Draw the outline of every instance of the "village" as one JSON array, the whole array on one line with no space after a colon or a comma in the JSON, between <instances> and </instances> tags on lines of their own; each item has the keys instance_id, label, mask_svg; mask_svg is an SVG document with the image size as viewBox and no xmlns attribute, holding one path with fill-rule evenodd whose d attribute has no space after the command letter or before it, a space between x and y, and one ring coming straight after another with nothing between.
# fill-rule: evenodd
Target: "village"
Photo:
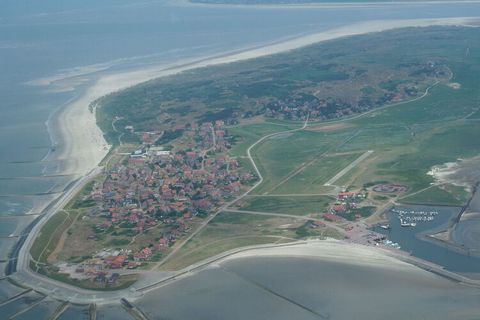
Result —
<instances>
[{"instance_id":1,"label":"village","mask_svg":"<svg viewBox=\"0 0 480 320\"><path fill-rule=\"evenodd\" d=\"M68 274L72 279L91 280L103 285L114 285L120 275L137 272L137 268L144 269L159 261L169 253L175 245L194 231L206 217L218 211L224 204L238 196L254 183L256 175L240 166L237 160L228 156L227 152L234 140L227 132L223 120L201 124L176 127L162 133L134 133L141 137L142 145L105 169L103 181L97 181L83 201L93 204L82 218L83 222L91 226L91 231L85 235L85 241L92 241L103 246L80 261L58 264L60 272ZM344 190L338 193L328 210L321 214L323 222L313 218L308 225L313 229L335 224L346 238L359 243L374 244L385 238L373 232L363 223L358 224L359 220L372 214L375 208L364 204L369 193L365 190L354 192ZM130 126L126 130L134 132L134 128Z\"/></svg>"},{"instance_id":2,"label":"village","mask_svg":"<svg viewBox=\"0 0 480 320\"><path fill-rule=\"evenodd\" d=\"M227 147L223 120L192 127L188 133L195 137L190 148L184 149L176 147L172 150L154 144L150 134L143 134L144 143L141 148L134 151L123 160L115 164L105 172L106 179L101 183L95 183L89 195L83 201L95 202L83 219L87 223L96 222L92 227L91 233L87 235L85 241L100 241L108 237L110 246L99 251L79 263L60 266L61 271L69 273L72 278L89 279L105 283L114 283L118 277L118 272L112 274L107 270L134 269L144 266L150 261L157 261L182 237L188 235L203 218L216 211L228 200L239 194L243 185L251 183L255 176L247 170L240 168L236 160L224 155ZM154 240L147 236L155 234Z\"/></svg>"}]
</instances>

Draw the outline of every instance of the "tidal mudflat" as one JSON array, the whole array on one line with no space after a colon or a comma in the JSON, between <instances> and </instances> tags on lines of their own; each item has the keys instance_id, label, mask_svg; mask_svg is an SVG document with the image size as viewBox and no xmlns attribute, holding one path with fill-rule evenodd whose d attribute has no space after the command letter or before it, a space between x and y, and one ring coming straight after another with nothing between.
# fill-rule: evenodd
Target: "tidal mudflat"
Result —
<instances>
[{"instance_id":1,"label":"tidal mudflat","mask_svg":"<svg viewBox=\"0 0 480 320\"><path fill-rule=\"evenodd\" d=\"M320 319L353 319L357 317L372 319L404 319L412 317L426 319L467 319L479 314L480 289L466 287L403 262L378 256L367 250L365 259L345 247L345 252L337 254L340 259L322 253L323 257L302 256L302 248L296 248L295 256L291 256L282 249L267 249L267 255L262 256L262 251L242 257L227 260L213 267L149 293L135 303L150 319ZM343 246L339 246L334 249L342 250Z\"/></svg>"}]
</instances>

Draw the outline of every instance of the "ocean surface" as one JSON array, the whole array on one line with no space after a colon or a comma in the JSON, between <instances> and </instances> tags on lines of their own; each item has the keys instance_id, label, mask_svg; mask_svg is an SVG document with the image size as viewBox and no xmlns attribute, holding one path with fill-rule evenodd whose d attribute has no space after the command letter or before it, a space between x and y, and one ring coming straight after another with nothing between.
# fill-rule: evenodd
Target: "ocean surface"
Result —
<instances>
[{"instance_id":1,"label":"ocean surface","mask_svg":"<svg viewBox=\"0 0 480 320\"><path fill-rule=\"evenodd\" d=\"M61 175L65 162L56 158L62 149L61 140L49 125L50 119L70 101L78 97L101 75L171 63L182 59L201 57L253 47L368 20L461 17L480 16L480 3L442 4L396 4L365 6L321 8L294 8L207 6L193 6L176 1L84 0L61 1L5 0L0 3L0 226L0 266L3 270L10 248L26 226L40 213L47 203L56 197L74 177Z\"/></svg>"}]
</instances>

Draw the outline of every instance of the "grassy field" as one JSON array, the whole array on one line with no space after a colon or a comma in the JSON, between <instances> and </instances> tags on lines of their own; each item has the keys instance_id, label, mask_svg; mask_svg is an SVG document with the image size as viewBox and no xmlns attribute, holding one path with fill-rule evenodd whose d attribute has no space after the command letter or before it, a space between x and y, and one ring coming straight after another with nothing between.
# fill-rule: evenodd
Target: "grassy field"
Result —
<instances>
[{"instance_id":1,"label":"grassy field","mask_svg":"<svg viewBox=\"0 0 480 320\"><path fill-rule=\"evenodd\" d=\"M297 215L315 215L324 213L332 201L332 197L326 196L270 196L266 197L260 196L246 197L242 202L241 209L243 210L265 212L279 213Z\"/></svg>"},{"instance_id":2,"label":"grassy field","mask_svg":"<svg viewBox=\"0 0 480 320\"><path fill-rule=\"evenodd\" d=\"M361 155L363 153L350 153L352 154L333 155L329 154L323 157L320 157L314 161L311 165L306 166L303 170L294 175L289 179L273 188L269 193L281 194L290 193L294 190L300 194L309 194L321 193L328 189L324 185L327 181L333 177L340 171L346 167Z\"/></svg>"},{"instance_id":3,"label":"grassy field","mask_svg":"<svg viewBox=\"0 0 480 320\"><path fill-rule=\"evenodd\" d=\"M304 145L319 146L317 154L319 159L306 166L314 158L313 154L289 153L284 150L291 146L297 152L300 144L294 137L288 137L284 143L269 142L258 146L254 151L256 160L265 180L254 192L258 194L270 193L275 194L294 194L324 192L323 183L354 160L365 150L374 150L374 156L368 159L368 165L360 164L335 184L359 188L365 184L374 181L386 181L408 185L410 194L429 187L433 180L427 173L432 166L454 161L459 158L471 157L480 154L480 139L473 139L480 131L480 123L463 120L445 120L440 127L439 123L429 124L417 124L412 120L407 125L385 126L381 127L377 124L371 129L365 124L366 129L338 150L352 152L346 155L320 157L322 151L326 152L329 148L320 144L328 142L329 147L336 138L342 142L346 132L339 133L331 132L317 136L296 134L302 136ZM438 201L442 204L457 204L465 199L461 190L451 188L440 192L444 195ZM428 193L418 193L414 198L416 202L432 203L435 197Z\"/></svg>"},{"instance_id":4,"label":"grassy field","mask_svg":"<svg viewBox=\"0 0 480 320\"><path fill-rule=\"evenodd\" d=\"M300 169L309 162L317 159L327 152L336 143L326 134L322 132L311 132L303 131L283 135L276 138L268 139L254 148L252 154L265 180L254 192L260 194L270 192L293 172Z\"/></svg>"},{"instance_id":5,"label":"grassy field","mask_svg":"<svg viewBox=\"0 0 480 320\"><path fill-rule=\"evenodd\" d=\"M305 226L305 222L287 218L271 217L240 213L226 212L222 212L206 227L196 236L186 243L184 247L165 264L161 268L164 270L177 270L210 257L232 249L246 246L273 243L283 243L296 240L305 236L338 236L337 233L329 228L307 229Z\"/></svg>"},{"instance_id":6,"label":"grassy field","mask_svg":"<svg viewBox=\"0 0 480 320\"><path fill-rule=\"evenodd\" d=\"M292 238L294 241L295 232L289 229L289 225L296 225L293 219L271 217L227 212L222 212L213 220L196 236L192 239L171 259L161 268L168 270L181 268L202 260L213 255L238 247L249 245L272 243L285 238ZM285 229L280 227L285 225Z\"/></svg>"},{"instance_id":7,"label":"grassy field","mask_svg":"<svg viewBox=\"0 0 480 320\"><path fill-rule=\"evenodd\" d=\"M399 199L402 203L411 204L415 204L419 203L421 204L444 205L463 205L467 199L463 195L461 190L450 191L447 189L437 186L432 186L418 193L406 196Z\"/></svg>"},{"instance_id":8,"label":"grassy field","mask_svg":"<svg viewBox=\"0 0 480 320\"><path fill-rule=\"evenodd\" d=\"M269 134L283 131L296 128L302 125L296 126L295 124L291 124L288 126L271 124L267 123L261 123L257 124L250 124L228 128L228 132L236 137L237 137L237 141L230 151L231 156L243 156L246 154L246 150L256 141L262 137Z\"/></svg>"},{"instance_id":9,"label":"grassy field","mask_svg":"<svg viewBox=\"0 0 480 320\"><path fill-rule=\"evenodd\" d=\"M59 211L44 224L41 229L30 249L30 253L34 261L34 268L39 270L43 269L44 273L56 274L52 272L53 268L52 263L58 262L58 256L61 256L65 246L68 242L68 237L74 232L80 231L84 230L76 223L79 217L85 214L94 203L90 200L84 200L84 197L91 192L94 183L102 180L103 176L99 175L94 181L87 183L79 193L66 205L64 209ZM84 232L83 239L87 238Z\"/></svg>"},{"instance_id":10,"label":"grassy field","mask_svg":"<svg viewBox=\"0 0 480 320\"><path fill-rule=\"evenodd\" d=\"M457 89L441 84L434 87L424 99L376 111L355 120L347 120L345 125L336 130L320 131L302 131L276 139L270 139L253 149L253 155L264 178L264 182L253 192L257 194L295 194L325 192L324 183L366 150L375 150L374 155L337 181L337 184L360 188L365 184L375 181L386 181L408 185L410 193L415 193L411 198L406 195L401 199L410 202L460 205L467 199L464 190L456 188L433 188L423 192L417 192L430 186L433 180L427 173L433 166L480 154L480 139L474 139L480 131L480 122L464 119L477 109L480 98L480 90L478 82L469 73L476 70L480 71L480 64L474 64L480 57L476 57L469 72L462 66L452 62L455 81L462 83L461 88ZM255 206L249 205L249 210L255 210ZM347 153L342 155L334 155L342 152Z\"/></svg>"},{"instance_id":11,"label":"grassy field","mask_svg":"<svg viewBox=\"0 0 480 320\"><path fill-rule=\"evenodd\" d=\"M36 261L40 263L46 263L47 259L50 254L55 248L61 235L71 223L72 219L66 211L60 211L51 218L49 220L42 228L37 238L33 244L30 251L32 258Z\"/></svg>"},{"instance_id":12,"label":"grassy field","mask_svg":"<svg viewBox=\"0 0 480 320\"><path fill-rule=\"evenodd\" d=\"M95 282L91 280L83 280L71 279L67 274L57 273L48 274L50 278L81 288L90 290L103 291L113 291L118 290L125 289L129 287L135 283L138 279L138 275L136 274L121 275L116 282L116 283L111 285L100 283Z\"/></svg>"}]
</instances>

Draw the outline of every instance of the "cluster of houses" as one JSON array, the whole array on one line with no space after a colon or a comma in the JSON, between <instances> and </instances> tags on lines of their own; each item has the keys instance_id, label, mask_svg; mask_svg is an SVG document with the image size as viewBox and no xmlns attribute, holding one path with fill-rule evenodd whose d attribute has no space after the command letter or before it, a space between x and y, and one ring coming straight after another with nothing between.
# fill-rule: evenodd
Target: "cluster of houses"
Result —
<instances>
[{"instance_id":1,"label":"cluster of houses","mask_svg":"<svg viewBox=\"0 0 480 320\"><path fill-rule=\"evenodd\" d=\"M323 218L328 221L335 222L340 222L346 219L351 219L352 217L357 220L363 217L359 214L354 211L359 208L359 203L363 201L367 197L367 193L357 193L345 191L346 192L338 192L336 202L331 206L329 212L323 215Z\"/></svg>"},{"instance_id":2,"label":"cluster of houses","mask_svg":"<svg viewBox=\"0 0 480 320\"><path fill-rule=\"evenodd\" d=\"M151 256L153 252L150 248L146 247L138 252L134 253L129 249L114 250L110 249L103 250L97 253L91 258L84 261L76 266L74 271L76 275L73 277L84 279L91 279L96 282L111 285L116 283L120 276L119 269L134 269L142 264L143 261Z\"/></svg>"},{"instance_id":3,"label":"cluster of houses","mask_svg":"<svg viewBox=\"0 0 480 320\"><path fill-rule=\"evenodd\" d=\"M302 92L293 94L285 98L276 98L264 105L264 114L266 117L279 118L293 120L305 120L307 116L311 119L320 120L325 120L338 118L367 111L372 108L378 107L386 104L398 102L418 95L419 91L417 85L419 79L443 77L448 73L448 68L441 64L433 62L414 64L409 67L409 75L416 77L410 81L388 81L374 85L375 89L370 92L367 90L357 97L349 97L352 99L347 101L344 97L326 96L321 97Z\"/></svg>"},{"instance_id":4,"label":"cluster of houses","mask_svg":"<svg viewBox=\"0 0 480 320\"><path fill-rule=\"evenodd\" d=\"M195 144L199 147L185 150L169 151L157 146L144 147L131 153L127 160L116 164L106 173L106 179L100 184L95 185L89 196L96 204L87 216L96 220L93 232L89 237L93 242L101 235L108 235L110 239L121 239L120 242L112 242L115 246L134 249L127 240L155 229L155 243L135 243L136 248L131 253L125 249L113 254L94 256L93 265L103 266L97 270L125 268L135 268L152 257L156 253L161 253L171 246L177 239L189 233L198 217L204 217L221 207L227 199L239 193L244 182L250 181L253 177L250 172L239 167L237 161L220 152L227 147L222 122L218 121L214 124L208 123L193 130L198 138ZM207 156L205 148L216 151Z\"/></svg>"},{"instance_id":5,"label":"cluster of houses","mask_svg":"<svg viewBox=\"0 0 480 320\"><path fill-rule=\"evenodd\" d=\"M354 105L340 99L335 99L330 97L325 99L320 99L314 96L304 97L291 96L283 100L278 100L268 103L265 108L265 117L280 118L292 120L305 120L307 116L311 119L320 120L324 120L342 117L343 116L364 111L368 107L360 105Z\"/></svg>"},{"instance_id":6,"label":"cluster of houses","mask_svg":"<svg viewBox=\"0 0 480 320\"><path fill-rule=\"evenodd\" d=\"M195 148L199 150L211 150L215 152L224 152L231 147L232 137L228 136L225 129L225 122L222 120L218 120L213 123L211 122L206 122L200 125L194 124L190 125L190 130L185 135L191 135L196 143Z\"/></svg>"}]
</instances>

